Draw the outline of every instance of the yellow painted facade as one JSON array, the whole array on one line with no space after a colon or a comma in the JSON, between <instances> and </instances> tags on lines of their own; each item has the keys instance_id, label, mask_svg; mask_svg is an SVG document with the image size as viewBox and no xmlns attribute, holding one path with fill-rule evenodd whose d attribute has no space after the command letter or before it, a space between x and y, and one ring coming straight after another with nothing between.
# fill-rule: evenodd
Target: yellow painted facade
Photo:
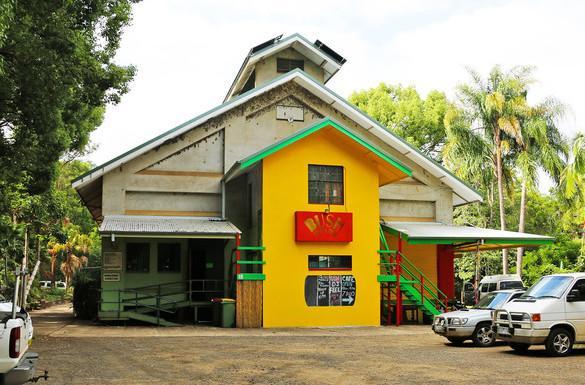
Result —
<instances>
[{"instance_id":1,"label":"yellow painted facade","mask_svg":"<svg viewBox=\"0 0 585 385\"><path fill-rule=\"evenodd\" d=\"M263 294L263 323L265 327L358 325L380 325L380 286L376 279L379 269L377 251L379 247L379 200L378 191L380 176L377 163L364 154L364 148L352 142L343 139L343 135L330 128L325 128L263 159L263 243L266 247L264 271L266 275ZM348 243L311 242L307 243L295 242L295 225L294 216L296 211L310 211L323 212L328 205L308 204L308 164L344 166L344 205L330 205L331 212L353 212L353 241ZM305 302L305 278L310 275L354 275L356 282L356 299L354 306L308 306ZM309 271L308 264L308 255L352 255L352 271Z\"/></svg>"}]
</instances>

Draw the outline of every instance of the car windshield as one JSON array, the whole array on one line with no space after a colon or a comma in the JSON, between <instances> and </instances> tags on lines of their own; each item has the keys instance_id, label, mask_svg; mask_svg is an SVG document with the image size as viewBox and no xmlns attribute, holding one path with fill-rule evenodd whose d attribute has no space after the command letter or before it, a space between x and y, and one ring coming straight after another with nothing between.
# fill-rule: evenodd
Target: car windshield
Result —
<instances>
[{"instance_id":1,"label":"car windshield","mask_svg":"<svg viewBox=\"0 0 585 385\"><path fill-rule=\"evenodd\" d=\"M475 309L497 309L501 307L506 301L509 295L509 293L490 292L479 301L477 305L474 306Z\"/></svg>"},{"instance_id":2,"label":"car windshield","mask_svg":"<svg viewBox=\"0 0 585 385\"><path fill-rule=\"evenodd\" d=\"M523 289L523 283L520 281L503 281L501 282L500 283L500 290L513 289Z\"/></svg>"},{"instance_id":3,"label":"car windshield","mask_svg":"<svg viewBox=\"0 0 585 385\"><path fill-rule=\"evenodd\" d=\"M546 298L548 297L559 298L568 286L572 280L572 277L564 276L545 276L535 283L526 293L521 296L523 298Z\"/></svg>"}]
</instances>

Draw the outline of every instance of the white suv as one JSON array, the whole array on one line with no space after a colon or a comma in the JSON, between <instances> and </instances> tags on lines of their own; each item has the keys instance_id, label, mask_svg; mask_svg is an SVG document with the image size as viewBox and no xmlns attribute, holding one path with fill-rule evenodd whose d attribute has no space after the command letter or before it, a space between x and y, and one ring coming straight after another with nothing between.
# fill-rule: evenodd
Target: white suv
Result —
<instances>
[{"instance_id":1,"label":"white suv","mask_svg":"<svg viewBox=\"0 0 585 385\"><path fill-rule=\"evenodd\" d=\"M494 291L503 290L513 290L511 289L521 290L525 289L522 281L519 275L512 274L502 274L498 275L494 275L488 276L483 277L479 284L478 291L478 300L482 299L489 293Z\"/></svg>"},{"instance_id":2,"label":"white suv","mask_svg":"<svg viewBox=\"0 0 585 385\"><path fill-rule=\"evenodd\" d=\"M494 313L493 321L497 338L506 341L515 351L525 351L532 345L545 345L549 354L555 356L567 356L575 343L585 343L585 273L571 273L569 274L557 274L545 276L538 281L524 294L519 298L508 303Z\"/></svg>"}]
</instances>

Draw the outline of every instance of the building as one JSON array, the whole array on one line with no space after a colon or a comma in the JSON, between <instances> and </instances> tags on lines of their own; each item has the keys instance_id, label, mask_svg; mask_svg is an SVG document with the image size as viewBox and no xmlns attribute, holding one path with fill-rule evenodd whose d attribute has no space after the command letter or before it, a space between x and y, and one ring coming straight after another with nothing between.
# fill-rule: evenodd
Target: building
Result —
<instances>
[{"instance_id":1,"label":"building","mask_svg":"<svg viewBox=\"0 0 585 385\"><path fill-rule=\"evenodd\" d=\"M437 313L454 294L454 256L462 251L536 245L553 242L549 237L451 225L454 207L482 200L479 194L442 167L326 87L326 82L340 70L346 60L320 41L312 43L297 33L286 38L278 37L250 49L222 104L99 166L72 182L100 227L103 249L102 295L99 317L104 320L136 319L163 325L173 324L168 319L179 310L192 309L196 321L212 297L235 297L238 327L322 326L333 325L374 325L398 323L405 317L419 320Z\"/></svg>"}]
</instances>

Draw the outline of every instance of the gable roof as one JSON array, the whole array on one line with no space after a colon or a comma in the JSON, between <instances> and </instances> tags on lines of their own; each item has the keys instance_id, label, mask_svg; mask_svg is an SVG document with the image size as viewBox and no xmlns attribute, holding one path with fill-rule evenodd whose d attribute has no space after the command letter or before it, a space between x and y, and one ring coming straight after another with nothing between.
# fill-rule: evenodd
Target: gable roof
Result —
<instances>
[{"instance_id":1,"label":"gable roof","mask_svg":"<svg viewBox=\"0 0 585 385\"><path fill-rule=\"evenodd\" d=\"M317 39L313 44L300 34L296 33L283 39L279 36L255 47L250 50L236 76L224 100L224 103L241 89L253 71L257 62L265 58L290 47L294 49L323 69L325 73L324 82L326 82L337 73L346 60Z\"/></svg>"},{"instance_id":2,"label":"gable roof","mask_svg":"<svg viewBox=\"0 0 585 385\"><path fill-rule=\"evenodd\" d=\"M322 100L338 111L347 116L364 129L381 140L440 180L452 189L454 194L453 205L460 205L483 200L481 195L442 166L427 156L398 136L392 133L380 123L370 117L346 100L299 69L295 69L278 77L267 83L238 96L150 140L95 168L73 180L72 184L74 188L78 189L110 171L147 152L161 145L168 140L178 136L204 123L209 120L245 103L251 99L290 81L294 82Z\"/></svg>"},{"instance_id":3,"label":"gable roof","mask_svg":"<svg viewBox=\"0 0 585 385\"><path fill-rule=\"evenodd\" d=\"M412 175L411 169L359 136L353 133L329 117L327 117L289 136L278 141L255 153L235 163L233 167L226 173L222 179L226 182L239 174L244 170L252 166L266 157L271 155L292 144L326 127L331 127L351 140L367 150L374 156L398 170L400 175L394 175L396 180Z\"/></svg>"}]
</instances>

